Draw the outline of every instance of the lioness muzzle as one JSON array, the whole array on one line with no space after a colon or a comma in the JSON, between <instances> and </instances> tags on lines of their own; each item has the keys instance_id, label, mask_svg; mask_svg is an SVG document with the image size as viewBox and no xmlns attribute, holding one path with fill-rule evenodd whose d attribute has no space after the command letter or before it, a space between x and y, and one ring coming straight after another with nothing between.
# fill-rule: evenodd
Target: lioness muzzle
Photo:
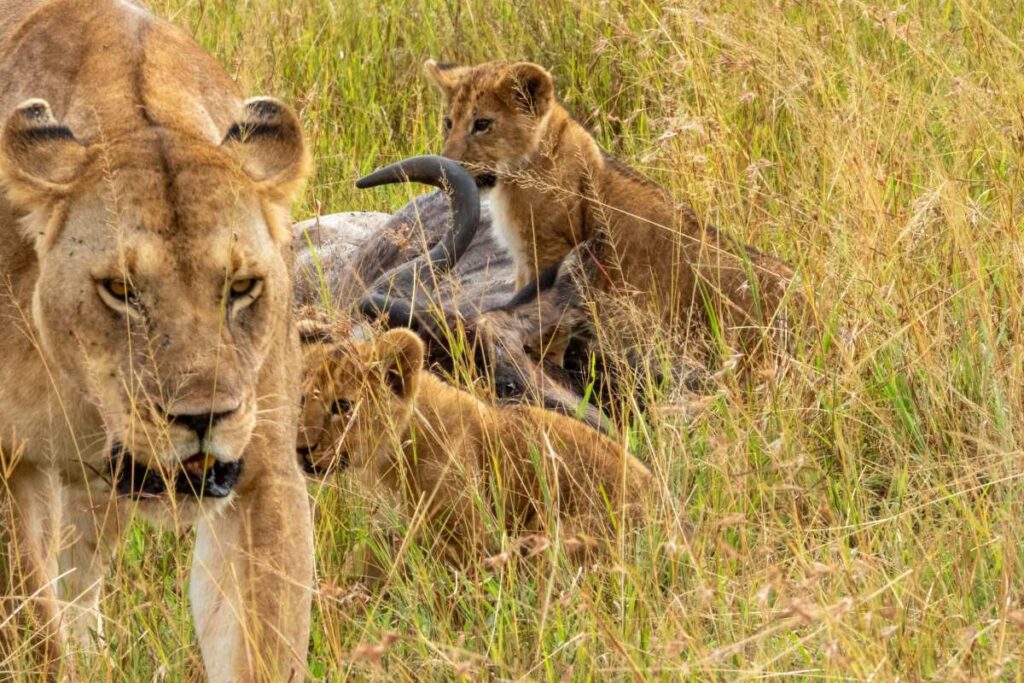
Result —
<instances>
[{"instance_id":1,"label":"lioness muzzle","mask_svg":"<svg viewBox=\"0 0 1024 683\"><path fill-rule=\"evenodd\" d=\"M224 498L231 494L237 485L243 471L243 461L222 462L218 461L208 462L211 456L204 454L198 454L182 462L178 471L166 474L143 465L134 460L121 443L116 443L111 450L109 465L115 489L118 494L136 499L159 497L168 493L168 483L172 481L175 494L205 498ZM207 461L197 466L192 462Z\"/></svg>"}]
</instances>

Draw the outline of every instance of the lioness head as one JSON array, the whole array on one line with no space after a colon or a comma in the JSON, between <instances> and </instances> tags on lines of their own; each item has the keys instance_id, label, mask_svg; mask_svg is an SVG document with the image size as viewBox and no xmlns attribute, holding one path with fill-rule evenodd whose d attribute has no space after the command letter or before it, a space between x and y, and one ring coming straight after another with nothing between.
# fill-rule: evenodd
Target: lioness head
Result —
<instances>
[{"instance_id":1,"label":"lioness head","mask_svg":"<svg viewBox=\"0 0 1024 683\"><path fill-rule=\"evenodd\" d=\"M418 378L424 364L424 345L417 335L406 329L389 330L370 342L354 338L334 339L328 333L315 338L307 337L304 346L304 365L303 400L298 437L299 457L309 472L320 473L348 466L359 468L375 462L378 456L386 457L408 426L419 389Z\"/></svg>"},{"instance_id":2,"label":"lioness head","mask_svg":"<svg viewBox=\"0 0 1024 683\"><path fill-rule=\"evenodd\" d=\"M525 62L517 63L491 62L469 67L442 65L429 59L425 64L426 72L443 92L445 101L444 129L445 143L442 155L464 163L474 174L481 185L493 184L495 174L511 172L536 153L547 122L547 116L555 102L553 79L548 71L536 64Z\"/></svg>"},{"instance_id":3,"label":"lioness head","mask_svg":"<svg viewBox=\"0 0 1024 683\"><path fill-rule=\"evenodd\" d=\"M139 496L167 491L221 497L228 495L239 477L242 457L257 420L258 380L270 346L287 341L291 286L287 206L309 163L296 114L275 99L257 98L246 102L237 122L216 141L155 123L84 140L55 118L47 101L27 100L7 118L0 140L0 174L8 200L23 212L22 235L35 243L37 266L31 314L41 350L65 399L93 404L101 417L117 492Z\"/></svg>"}]
</instances>

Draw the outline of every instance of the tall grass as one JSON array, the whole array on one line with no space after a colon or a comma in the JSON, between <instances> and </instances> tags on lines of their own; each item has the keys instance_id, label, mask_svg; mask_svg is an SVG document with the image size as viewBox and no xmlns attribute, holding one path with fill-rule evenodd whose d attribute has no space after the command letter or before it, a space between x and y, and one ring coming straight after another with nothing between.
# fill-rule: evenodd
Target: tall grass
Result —
<instances>
[{"instance_id":1,"label":"tall grass","mask_svg":"<svg viewBox=\"0 0 1024 683\"><path fill-rule=\"evenodd\" d=\"M384 592L365 596L345 581L353 548L380 540L365 491L342 476L315 485L319 582L310 665L313 677L400 679L733 679L788 675L852 679L1024 679L1024 440L1020 418L1024 404L1024 200L1024 6L1014 0L914 0L898 5L852 1L456 1L156 0L154 9L193 32L251 94L276 94L299 105L314 147L318 171L296 216L356 209L391 210L410 197L408 187L359 194L353 178L387 161L440 148L439 99L420 71L427 56L457 62L528 58L552 68L563 100L607 148L693 205L700 214L745 241L793 262L816 318L788 372L764 377L754 393L734 391L729 377L697 414L669 394L628 434L635 450L664 483L658 524L603 565L578 573L556 558L538 575L514 562L476 579L454 575L424 547L408 543ZM107 644L99 656L81 660L89 680L183 678L201 671L184 597L191 543L138 526L130 532L106 587Z\"/></svg>"}]
</instances>

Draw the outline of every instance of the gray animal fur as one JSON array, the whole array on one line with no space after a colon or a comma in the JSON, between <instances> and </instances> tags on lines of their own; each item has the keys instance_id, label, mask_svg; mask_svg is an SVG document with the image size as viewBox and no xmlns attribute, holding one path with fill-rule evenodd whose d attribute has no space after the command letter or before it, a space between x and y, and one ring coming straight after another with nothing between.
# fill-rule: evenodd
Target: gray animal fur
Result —
<instances>
[{"instance_id":1,"label":"gray animal fur","mask_svg":"<svg viewBox=\"0 0 1024 683\"><path fill-rule=\"evenodd\" d=\"M359 299L383 273L423 253L436 243L451 225L451 212L448 200L442 192L435 191L416 198L394 214L355 212L333 214L295 224L296 266L295 300L298 305L324 306L324 296L330 297L330 308L346 308ZM450 273L442 274L429 290L445 308L468 314L482 311L504 303L514 291L514 272L509 254L495 239L490 211L485 200L482 205L480 225L474 240ZM399 291L399 295L409 296L411 291Z\"/></svg>"},{"instance_id":2,"label":"gray animal fur","mask_svg":"<svg viewBox=\"0 0 1024 683\"><path fill-rule=\"evenodd\" d=\"M416 198L394 214L355 212L327 215L294 225L296 251L295 300L297 306L333 310L348 310L382 274L428 251L451 226L451 211L444 193L437 191ZM491 215L484 200L477 234L451 271L438 275L438 281L423 288L439 307L466 320L505 304L514 292L514 269L510 255L495 239ZM607 429L606 419L596 407L585 403L577 392L567 386L568 378L555 379L543 365L529 359L521 343L532 326L516 320L511 313L499 313L496 319L510 338L492 349L500 357L495 383L517 387L512 394L570 415L576 415L595 428ZM408 298L412 291L396 291L400 298Z\"/></svg>"}]
</instances>

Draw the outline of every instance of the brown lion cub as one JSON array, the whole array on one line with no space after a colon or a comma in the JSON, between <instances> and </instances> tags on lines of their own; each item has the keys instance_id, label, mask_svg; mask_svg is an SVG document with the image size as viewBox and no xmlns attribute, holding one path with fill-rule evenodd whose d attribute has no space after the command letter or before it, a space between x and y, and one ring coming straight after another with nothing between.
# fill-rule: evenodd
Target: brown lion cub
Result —
<instances>
[{"instance_id":1,"label":"brown lion cub","mask_svg":"<svg viewBox=\"0 0 1024 683\"><path fill-rule=\"evenodd\" d=\"M428 59L424 68L445 96L443 155L466 164L482 186L494 185L489 197L497 234L502 235L517 264L517 286L523 286L560 261L577 245L586 242L597 267L589 284L597 290L631 296L670 323L707 319L707 310L739 332L743 343L759 340L750 333L772 321L793 272L780 261L732 241L698 219L688 207L678 205L661 188L603 153L593 138L556 99L552 74L536 64L492 62L466 67L442 65Z\"/></svg>"},{"instance_id":2,"label":"brown lion cub","mask_svg":"<svg viewBox=\"0 0 1024 683\"><path fill-rule=\"evenodd\" d=\"M558 515L563 532L608 538L612 519L624 524L641 516L641 502L656 486L649 470L623 447L581 423L556 413L523 405L492 406L424 371L424 343L410 330L398 328L370 340L324 338L320 343L306 345L303 407L298 444L308 469L322 471L346 465L369 477L371 482L401 494L410 512L417 507L449 560L463 565L494 547L485 536L485 528L499 528L512 535L546 530L550 511Z\"/></svg>"}]
</instances>

